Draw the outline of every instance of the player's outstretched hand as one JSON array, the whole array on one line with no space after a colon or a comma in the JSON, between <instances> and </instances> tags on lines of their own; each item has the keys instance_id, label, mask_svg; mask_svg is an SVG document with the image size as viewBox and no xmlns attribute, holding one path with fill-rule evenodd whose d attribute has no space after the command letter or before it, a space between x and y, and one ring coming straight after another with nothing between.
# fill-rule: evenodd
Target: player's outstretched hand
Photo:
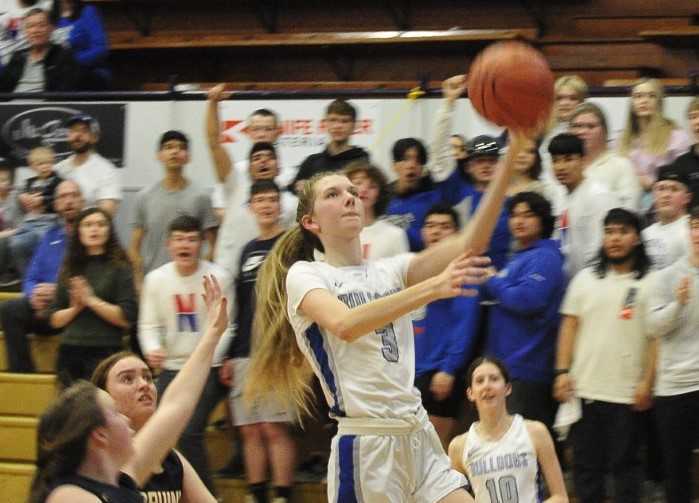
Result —
<instances>
[{"instance_id":1,"label":"player's outstretched hand","mask_svg":"<svg viewBox=\"0 0 699 503\"><path fill-rule=\"evenodd\" d=\"M538 124L530 129L516 129L508 128L508 151L513 149L517 152L523 148L524 142L530 140L536 142L544 133L548 124L547 120L541 120Z\"/></svg>"},{"instance_id":2,"label":"player's outstretched hand","mask_svg":"<svg viewBox=\"0 0 699 503\"><path fill-rule=\"evenodd\" d=\"M219 337L228 327L228 313L227 298L222 295L221 288L215 276L211 275L206 275L203 280L204 290L203 298L207 309L207 315L208 327L214 330Z\"/></svg>"},{"instance_id":3,"label":"player's outstretched hand","mask_svg":"<svg viewBox=\"0 0 699 503\"><path fill-rule=\"evenodd\" d=\"M488 279L488 267L490 267L490 258L481 256L471 256L470 252L465 252L458 257L451 261L442 273L436 277L439 298L448 298L458 296L473 296L477 294L477 290L473 287L481 284Z\"/></svg>"}]
</instances>

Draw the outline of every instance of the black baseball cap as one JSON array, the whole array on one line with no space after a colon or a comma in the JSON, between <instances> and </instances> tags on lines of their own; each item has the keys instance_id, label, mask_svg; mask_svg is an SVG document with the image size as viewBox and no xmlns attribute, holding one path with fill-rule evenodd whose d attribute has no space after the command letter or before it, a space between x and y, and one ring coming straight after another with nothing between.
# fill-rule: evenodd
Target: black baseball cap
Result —
<instances>
[{"instance_id":1,"label":"black baseball cap","mask_svg":"<svg viewBox=\"0 0 699 503\"><path fill-rule=\"evenodd\" d=\"M88 126L93 133L99 133L99 123L91 116L88 114L80 113L74 115L67 119L65 123L65 127L69 128L76 124L83 124Z\"/></svg>"},{"instance_id":2,"label":"black baseball cap","mask_svg":"<svg viewBox=\"0 0 699 503\"><path fill-rule=\"evenodd\" d=\"M498 157L500 154L500 144L496 138L488 135L480 135L473 138L469 143L467 151L467 158L469 159L477 157Z\"/></svg>"},{"instance_id":3,"label":"black baseball cap","mask_svg":"<svg viewBox=\"0 0 699 503\"><path fill-rule=\"evenodd\" d=\"M690 186L690 181L685 170L681 169L674 164L671 164L662 166L658 169L658 173L656 183L662 181L666 180L675 181L684 184L689 190Z\"/></svg>"}]
</instances>

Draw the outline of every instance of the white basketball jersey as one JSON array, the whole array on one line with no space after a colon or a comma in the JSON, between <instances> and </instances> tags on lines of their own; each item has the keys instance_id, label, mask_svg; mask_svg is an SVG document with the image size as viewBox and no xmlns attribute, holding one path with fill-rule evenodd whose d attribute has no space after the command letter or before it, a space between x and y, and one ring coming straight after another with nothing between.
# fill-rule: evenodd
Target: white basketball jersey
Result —
<instances>
[{"instance_id":1,"label":"white basketball jersey","mask_svg":"<svg viewBox=\"0 0 699 503\"><path fill-rule=\"evenodd\" d=\"M404 316L382 328L347 343L299 313L298 307L307 293L315 289L325 289L351 308L397 292L405 287L407 271L412 254L404 254L398 256L365 263L359 266L337 268L323 262L297 262L289 270L286 282L288 297L287 312L299 346L319 379L333 417L366 417L399 418L413 416L421 406L420 393L413 387L415 366L414 355L414 339L410 314Z\"/></svg>"},{"instance_id":2,"label":"white basketball jersey","mask_svg":"<svg viewBox=\"0 0 699 503\"><path fill-rule=\"evenodd\" d=\"M480 438L476 430L476 422L471 426L467 434L465 451L462 460L475 495L475 503L537 503L543 501L541 487L542 483L535 450L523 418L516 414L508 431L496 442L487 441Z\"/></svg>"}]
</instances>

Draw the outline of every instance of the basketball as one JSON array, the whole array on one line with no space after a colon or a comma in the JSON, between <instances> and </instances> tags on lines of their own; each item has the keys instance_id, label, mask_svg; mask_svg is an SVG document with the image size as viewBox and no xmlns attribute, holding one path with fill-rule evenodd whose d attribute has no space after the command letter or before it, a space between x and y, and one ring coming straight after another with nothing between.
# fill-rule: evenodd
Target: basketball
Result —
<instances>
[{"instance_id":1,"label":"basketball","mask_svg":"<svg viewBox=\"0 0 699 503\"><path fill-rule=\"evenodd\" d=\"M531 129L548 119L553 104L554 92L554 77L545 59L541 53L529 45L519 41L507 41L493 44L481 52L472 63L468 76L468 96L477 112L487 120L500 126L515 129Z\"/></svg>"}]
</instances>

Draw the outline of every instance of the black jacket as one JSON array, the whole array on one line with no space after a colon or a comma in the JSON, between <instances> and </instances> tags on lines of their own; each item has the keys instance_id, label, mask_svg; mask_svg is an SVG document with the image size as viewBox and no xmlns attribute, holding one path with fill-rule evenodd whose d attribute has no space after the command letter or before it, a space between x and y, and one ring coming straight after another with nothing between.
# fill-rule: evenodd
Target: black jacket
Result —
<instances>
[{"instance_id":1,"label":"black jacket","mask_svg":"<svg viewBox=\"0 0 699 503\"><path fill-rule=\"evenodd\" d=\"M687 152L679 156L673 163L678 169L682 171L689 180L690 184L690 188L693 194L693 201L690 207L694 207L699 201L699 156L695 151L695 146L692 146Z\"/></svg>"},{"instance_id":2,"label":"black jacket","mask_svg":"<svg viewBox=\"0 0 699 503\"><path fill-rule=\"evenodd\" d=\"M369 153L361 147L355 146L336 155L331 155L327 149L319 153L308 156L301 164L297 175L295 179L288 188L294 193L296 182L309 179L316 174L326 171L338 171L342 169L349 163L356 160L363 160L369 162Z\"/></svg>"},{"instance_id":3,"label":"black jacket","mask_svg":"<svg viewBox=\"0 0 699 503\"><path fill-rule=\"evenodd\" d=\"M80 66L74 60L71 51L55 44L50 44L50 47L43 61L44 67L45 91L73 91L80 90L81 77L82 73ZM6 66L0 72L0 92L13 92L21 79L28 57L29 49L15 52Z\"/></svg>"}]
</instances>

